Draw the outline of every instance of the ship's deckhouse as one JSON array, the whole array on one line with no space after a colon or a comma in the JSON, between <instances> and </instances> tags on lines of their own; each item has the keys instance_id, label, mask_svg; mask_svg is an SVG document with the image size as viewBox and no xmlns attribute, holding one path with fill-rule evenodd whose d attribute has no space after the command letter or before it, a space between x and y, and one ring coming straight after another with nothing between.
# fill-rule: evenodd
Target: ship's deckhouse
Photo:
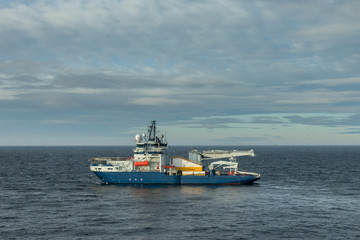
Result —
<instances>
[{"instance_id":1,"label":"ship's deckhouse","mask_svg":"<svg viewBox=\"0 0 360 240\"><path fill-rule=\"evenodd\" d=\"M148 127L148 134L142 133L144 134L137 134L135 137L136 144L136 148L133 150L134 152L135 169L141 171L156 171L160 172L164 171L164 166L170 165L169 158L166 154L165 150L167 149L167 143L163 134L159 137L156 130L156 121L152 121Z\"/></svg>"}]
</instances>

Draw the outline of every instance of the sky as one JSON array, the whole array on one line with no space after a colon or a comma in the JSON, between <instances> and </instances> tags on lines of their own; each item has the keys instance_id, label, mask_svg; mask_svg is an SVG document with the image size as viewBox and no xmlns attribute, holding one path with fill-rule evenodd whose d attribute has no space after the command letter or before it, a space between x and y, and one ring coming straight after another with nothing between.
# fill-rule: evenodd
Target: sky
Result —
<instances>
[{"instance_id":1,"label":"sky","mask_svg":"<svg viewBox=\"0 0 360 240\"><path fill-rule=\"evenodd\" d=\"M0 146L55 145L133 145L135 134L145 132L149 121L154 120L172 145L360 145L360 1L320 0L287 1L283 0L208 0L191 1L187 0L30 0L0 0Z\"/></svg>"}]
</instances>

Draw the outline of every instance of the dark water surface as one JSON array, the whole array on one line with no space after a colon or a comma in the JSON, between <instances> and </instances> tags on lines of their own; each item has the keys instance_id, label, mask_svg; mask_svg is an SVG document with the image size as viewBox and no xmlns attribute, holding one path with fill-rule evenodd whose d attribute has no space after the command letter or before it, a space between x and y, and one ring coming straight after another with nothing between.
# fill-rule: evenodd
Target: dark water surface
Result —
<instances>
[{"instance_id":1,"label":"dark water surface","mask_svg":"<svg viewBox=\"0 0 360 240\"><path fill-rule=\"evenodd\" d=\"M251 186L141 186L101 185L98 179L89 170L88 158L98 156L132 156L132 147L0 147L0 239L7 239L210 239L360 239L360 147L277 147L255 146L256 158L237 158L243 170L254 171L262 174L262 178L258 183ZM191 147L171 147L169 151L171 155L179 155L186 156ZM201 151L211 147L199 147ZM249 147L240 147L244 150Z\"/></svg>"}]
</instances>

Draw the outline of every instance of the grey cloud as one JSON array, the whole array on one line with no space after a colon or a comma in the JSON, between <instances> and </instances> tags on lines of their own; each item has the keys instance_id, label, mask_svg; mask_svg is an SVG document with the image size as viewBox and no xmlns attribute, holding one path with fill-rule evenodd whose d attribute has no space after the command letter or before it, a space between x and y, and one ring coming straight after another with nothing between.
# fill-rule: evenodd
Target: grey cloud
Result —
<instances>
[{"instance_id":1,"label":"grey cloud","mask_svg":"<svg viewBox=\"0 0 360 240\"><path fill-rule=\"evenodd\" d=\"M316 115L309 117L305 117L299 114L300 115L269 116L265 115L261 116L254 116L247 120L245 118L215 117L210 118L194 119L189 121L185 121L178 123L188 127L195 128L206 128L210 129L221 128L249 128L248 124L268 124L281 125L283 126L296 124L324 126L332 127L343 126L360 126L360 114L355 114L347 117L343 117L327 115L326 116L322 115L316 116ZM242 124L245 127L241 127Z\"/></svg>"},{"instance_id":2,"label":"grey cloud","mask_svg":"<svg viewBox=\"0 0 360 240\"><path fill-rule=\"evenodd\" d=\"M230 143L234 144L232 145L242 144L246 145L257 144L257 145L267 143L276 143L276 142L284 140L285 139L281 136L277 136L276 135L272 136L267 136L253 137L241 136L229 137L221 139L216 142L216 144L221 144L225 142Z\"/></svg>"},{"instance_id":3,"label":"grey cloud","mask_svg":"<svg viewBox=\"0 0 360 240\"><path fill-rule=\"evenodd\" d=\"M341 118L328 116L316 116L312 117L294 116L289 116L283 117L287 119L292 123L310 125L317 125L334 127L335 126L359 126L360 124L360 116L359 114L355 114L353 115L345 118L345 117Z\"/></svg>"},{"instance_id":4,"label":"grey cloud","mask_svg":"<svg viewBox=\"0 0 360 240\"><path fill-rule=\"evenodd\" d=\"M347 134L345 135L349 134L351 135L352 134L360 134L360 128L350 128L346 129L346 131L339 132L339 134ZM355 144L356 144L356 142L352 143Z\"/></svg>"},{"instance_id":5,"label":"grey cloud","mask_svg":"<svg viewBox=\"0 0 360 240\"><path fill-rule=\"evenodd\" d=\"M258 117L254 117L251 119L251 123L255 123L268 124L284 124L288 123L284 121L284 119L277 117L260 116L256 116Z\"/></svg>"},{"instance_id":6,"label":"grey cloud","mask_svg":"<svg viewBox=\"0 0 360 240\"><path fill-rule=\"evenodd\" d=\"M194 119L187 121L181 121L177 122L178 125L182 125L188 128L205 128L209 129L226 128L235 128L230 125L236 123L241 123L242 121L238 119L229 117L213 117L211 118Z\"/></svg>"},{"instance_id":7,"label":"grey cloud","mask_svg":"<svg viewBox=\"0 0 360 240\"><path fill-rule=\"evenodd\" d=\"M359 3L315 1L302 2L234 1L163 1L125 1L55 1L34 1L30 3L8 5L0 9L0 50L1 54L0 67L0 89L7 97L0 101L0 107L4 109L56 109L64 111L77 109L118 111L129 116L153 116L157 106L159 116L168 119L193 119L200 117L222 116L248 114L291 113L296 114L285 119L254 117L251 122L274 124L292 123L328 125L341 124L340 120L328 118L301 118L297 114L322 112L335 113L346 112L355 113L360 111L359 82L351 81L359 77L358 63L359 49L358 45L359 33ZM213 128L227 128L241 121L224 117L219 119L202 120L190 126ZM331 85L329 79L343 79L345 84ZM350 120L341 122L350 124Z\"/></svg>"},{"instance_id":8,"label":"grey cloud","mask_svg":"<svg viewBox=\"0 0 360 240\"><path fill-rule=\"evenodd\" d=\"M339 124L341 122L337 119L335 119L331 117L325 117L321 116L311 117L293 116L288 116L284 118L286 118L289 119L291 123L301 124L310 125L321 125L334 126Z\"/></svg>"}]
</instances>

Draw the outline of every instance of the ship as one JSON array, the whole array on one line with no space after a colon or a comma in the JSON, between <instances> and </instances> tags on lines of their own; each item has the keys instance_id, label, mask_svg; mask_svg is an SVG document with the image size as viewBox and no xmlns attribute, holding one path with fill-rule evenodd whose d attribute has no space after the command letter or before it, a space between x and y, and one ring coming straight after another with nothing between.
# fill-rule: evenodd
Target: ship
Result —
<instances>
[{"instance_id":1,"label":"ship","mask_svg":"<svg viewBox=\"0 0 360 240\"><path fill-rule=\"evenodd\" d=\"M103 184L163 184L186 185L249 185L260 179L261 175L257 173L239 170L236 157L247 156L256 157L253 150L244 151L234 150L216 150L200 151L194 148L189 151L188 158L180 156L169 156L167 153L168 143L164 135L158 132L156 126L155 120L148 125L148 133L138 134L135 137L136 146L133 150L133 157L95 157L90 159L90 170L100 179Z\"/></svg>"}]
</instances>

